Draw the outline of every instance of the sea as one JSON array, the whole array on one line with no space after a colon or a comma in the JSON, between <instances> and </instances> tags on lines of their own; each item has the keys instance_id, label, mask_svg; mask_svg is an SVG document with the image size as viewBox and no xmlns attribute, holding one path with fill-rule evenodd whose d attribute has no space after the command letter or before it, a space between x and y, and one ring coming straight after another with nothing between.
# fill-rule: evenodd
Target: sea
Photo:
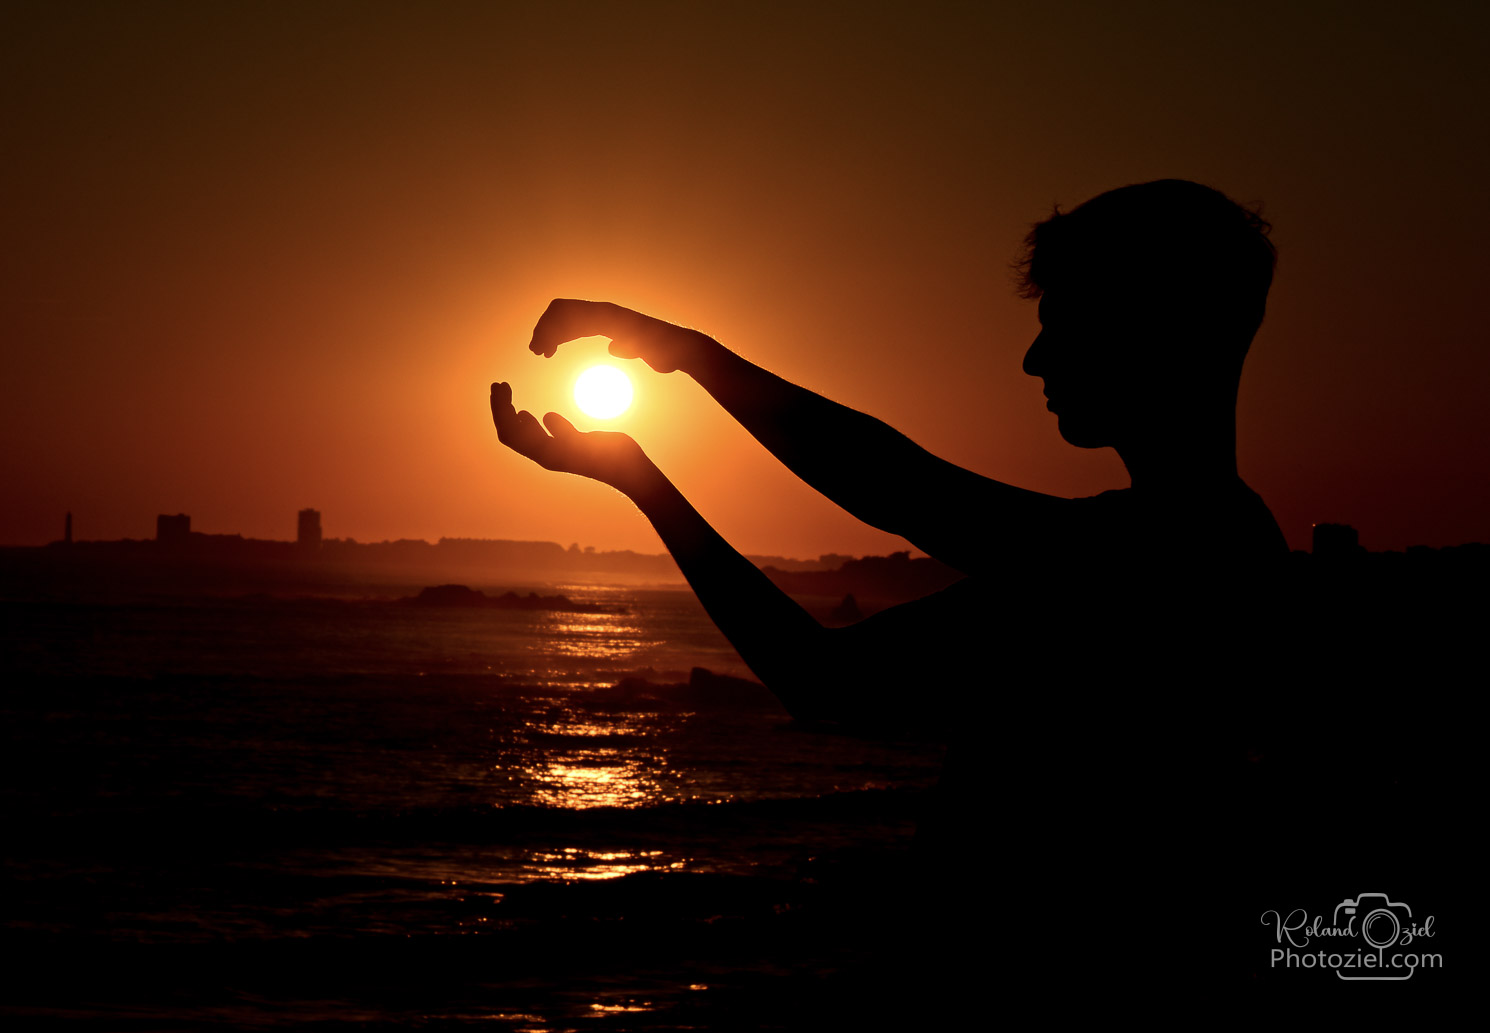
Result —
<instances>
[{"instance_id":1,"label":"sea","mask_svg":"<svg viewBox=\"0 0 1490 1033\"><path fill-rule=\"evenodd\" d=\"M580 610L416 606L391 593L94 596L44 593L0 598L0 755L5 847L0 891L1 1015L28 1028L131 1030L302 1028L556 1030L821 1028L838 987L860 977L904 885L919 805L937 777L943 752L936 742L859 737L796 725L750 674L686 588L571 583L540 586L580 604Z\"/></svg>"}]
</instances>

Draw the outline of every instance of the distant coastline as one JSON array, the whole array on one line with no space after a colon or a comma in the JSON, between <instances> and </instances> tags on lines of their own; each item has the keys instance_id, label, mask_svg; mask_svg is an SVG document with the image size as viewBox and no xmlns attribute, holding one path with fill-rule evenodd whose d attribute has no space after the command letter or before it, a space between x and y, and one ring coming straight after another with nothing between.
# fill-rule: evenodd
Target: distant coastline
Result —
<instances>
[{"instance_id":1,"label":"distant coastline","mask_svg":"<svg viewBox=\"0 0 1490 1033\"><path fill-rule=\"evenodd\" d=\"M97 597L250 593L301 595L371 595L399 599L429 586L456 585L489 590L588 584L664 588L684 587L683 576L669 555L599 550L549 541L443 538L433 543L420 539L362 543L349 539L319 539L319 520L312 525L316 535L296 541L254 539L235 534L206 534L189 530L189 517L161 517L162 536L152 540L58 541L42 546L0 546L0 594L13 598L58 596ZM935 592L963 576L939 561L901 551L885 556L856 557L831 553L810 560L754 555L747 557L789 594L834 601L841 620ZM1481 579L1490 566L1490 546L1474 543L1442 548L1412 547L1402 552L1368 552L1357 545L1354 530L1346 525L1317 525L1314 552L1293 552L1294 569L1328 572L1333 580L1361 575L1375 582L1411 577Z\"/></svg>"}]
</instances>

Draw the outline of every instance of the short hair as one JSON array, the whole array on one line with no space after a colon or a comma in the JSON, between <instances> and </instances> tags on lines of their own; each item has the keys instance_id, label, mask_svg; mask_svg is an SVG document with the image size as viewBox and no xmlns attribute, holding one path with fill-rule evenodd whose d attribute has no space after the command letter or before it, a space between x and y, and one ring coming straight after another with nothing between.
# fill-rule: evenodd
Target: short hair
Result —
<instances>
[{"instance_id":1,"label":"short hair","mask_svg":"<svg viewBox=\"0 0 1490 1033\"><path fill-rule=\"evenodd\" d=\"M1164 288L1166 307L1242 333L1248 342L1261 323L1276 264L1276 249L1268 236L1271 228L1256 206L1243 206L1212 187L1184 180L1168 179L1120 187L1095 197L1064 214L1057 206L1050 217L1034 226L1025 239L1023 255L1016 266L1021 296L1038 299L1047 290L1070 286L1107 295L1141 295Z\"/></svg>"}]
</instances>

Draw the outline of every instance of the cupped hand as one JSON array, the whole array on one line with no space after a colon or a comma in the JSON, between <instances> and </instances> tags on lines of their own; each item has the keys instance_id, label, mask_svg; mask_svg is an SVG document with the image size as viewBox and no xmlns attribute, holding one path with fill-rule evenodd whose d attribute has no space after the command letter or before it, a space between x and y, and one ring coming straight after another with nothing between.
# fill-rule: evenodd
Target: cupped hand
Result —
<instances>
[{"instance_id":1,"label":"cupped hand","mask_svg":"<svg viewBox=\"0 0 1490 1033\"><path fill-rule=\"evenodd\" d=\"M531 412L514 410L510 384L500 382L491 384L491 412L500 442L549 470L578 474L607 483L628 494L641 490L657 468L632 438L620 432L581 432L559 413L548 413L541 424Z\"/></svg>"},{"instance_id":2,"label":"cupped hand","mask_svg":"<svg viewBox=\"0 0 1490 1033\"><path fill-rule=\"evenodd\" d=\"M700 332L675 325L611 303L557 298L550 303L536 325L529 348L536 354L551 358L562 343L584 337L603 336L611 338L610 353L618 358L641 358L657 372L668 373L688 366L712 340Z\"/></svg>"}]
</instances>

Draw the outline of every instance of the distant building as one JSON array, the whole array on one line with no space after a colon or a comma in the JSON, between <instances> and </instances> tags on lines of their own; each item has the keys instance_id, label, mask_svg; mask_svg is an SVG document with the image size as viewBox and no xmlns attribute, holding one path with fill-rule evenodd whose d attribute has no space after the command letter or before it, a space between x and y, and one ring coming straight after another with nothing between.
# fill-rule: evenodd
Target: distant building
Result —
<instances>
[{"instance_id":1,"label":"distant building","mask_svg":"<svg viewBox=\"0 0 1490 1033\"><path fill-rule=\"evenodd\" d=\"M1354 555L1361 551L1356 528L1345 524L1321 523L1313 525L1312 551L1315 556L1328 557L1340 557Z\"/></svg>"},{"instance_id":2,"label":"distant building","mask_svg":"<svg viewBox=\"0 0 1490 1033\"><path fill-rule=\"evenodd\" d=\"M165 545L173 545L184 544L190 538L190 516L186 514L171 515L161 514L157 516L156 542Z\"/></svg>"},{"instance_id":3,"label":"distant building","mask_svg":"<svg viewBox=\"0 0 1490 1033\"><path fill-rule=\"evenodd\" d=\"M318 510L308 508L298 511L297 544L302 547L313 548L319 546L322 540L321 515Z\"/></svg>"}]
</instances>

